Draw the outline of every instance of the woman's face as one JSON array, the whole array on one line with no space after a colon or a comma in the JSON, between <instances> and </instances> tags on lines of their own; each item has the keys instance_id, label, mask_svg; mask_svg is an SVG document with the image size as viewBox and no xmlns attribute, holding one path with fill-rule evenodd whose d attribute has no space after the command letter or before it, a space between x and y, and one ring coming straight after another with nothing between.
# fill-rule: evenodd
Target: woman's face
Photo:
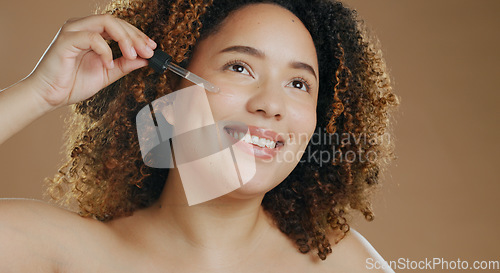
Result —
<instances>
[{"instance_id":1,"label":"woman's face","mask_svg":"<svg viewBox=\"0 0 500 273\"><path fill-rule=\"evenodd\" d=\"M256 174L250 181L237 190L230 193L232 197L243 198L265 193L283 181L297 165L316 127L316 109L318 93L318 68L316 52L312 39L308 31L297 17L287 10L279 6L270 4L252 4L236 11L226 18L217 32L198 43L190 63L188 69L220 88L227 96L207 92L208 101L215 121L230 120L244 123L257 132L269 136L277 134L284 145L276 148L270 154L251 144L239 148L255 148L254 153L245 153L248 164L256 167ZM245 163L238 162L242 169Z\"/></svg>"}]
</instances>

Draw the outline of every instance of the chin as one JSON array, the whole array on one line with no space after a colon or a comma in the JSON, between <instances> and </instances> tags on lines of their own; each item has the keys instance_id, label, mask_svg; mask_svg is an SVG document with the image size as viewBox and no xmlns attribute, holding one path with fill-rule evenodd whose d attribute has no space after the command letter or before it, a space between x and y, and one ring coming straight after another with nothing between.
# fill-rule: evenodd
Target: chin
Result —
<instances>
[{"instance_id":1,"label":"chin","mask_svg":"<svg viewBox=\"0 0 500 273\"><path fill-rule=\"evenodd\" d=\"M226 196L238 199L249 199L259 197L263 197L267 192L271 190L282 182L282 179L278 181L275 180L270 182L269 177L263 178L254 177L249 181L239 188L227 194Z\"/></svg>"},{"instance_id":2,"label":"chin","mask_svg":"<svg viewBox=\"0 0 500 273\"><path fill-rule=\"evenodd\" d=\"M298 163L299 162L277 163L285 160L282 158L278 158L275 162L266 163L257 160L254 164L248 164L248 162L242 161L239 162L238 167L243 180L249 182L245 182L242 186L225 195L226 197L238 199L249 199L261 197L261 198L268 192L280 184L291 173ZM255 160L253 157L248 157L248 160Z\"/></svg>"}]
</instances>

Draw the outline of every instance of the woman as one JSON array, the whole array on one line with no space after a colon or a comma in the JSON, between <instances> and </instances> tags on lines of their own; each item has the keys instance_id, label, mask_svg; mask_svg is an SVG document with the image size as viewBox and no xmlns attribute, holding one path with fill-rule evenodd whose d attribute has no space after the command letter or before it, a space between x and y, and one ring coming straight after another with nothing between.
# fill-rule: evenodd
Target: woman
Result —
<instances>
[{"instance_id":1,"label":"woman","mask_svg":"<svg viewBox=\"0 0 500 273\"><path fill-rule=\"evenodd\" d=\"M353 12L337 2L312 1L157 1L135 2L130 5L117 1L108 7L108 14L67 21L31 76L0 93L0 112L2 128L0 143L36 118L57 107L72 104L74 112L68 131L68 161L48 184L48 193L62 205L75 205L80 217L72 212L34 201L2 200L0 207L0 267L2 271L93 272L356 272L367 271L367 258L382 264L383 260L364 238L348 226L346 216L350 209L361 211L369 221L373 218L368 197L391 153L390 143L382 141L388 127L389 110L398 103L388 83L381 57L361 30ZM254 160L256 172L250 181L232 192L193 206L188 206L179 168L157 169L146 167L141 156L135 121L138 111L153 101L186 85L172 74L157 75L145 65L157 47L165 51L178 63L219 87L227 96L207 92L206 96L211 108L214 120L234 120L284 136L283 145L271 161L247 156L241 167ZM314 141L314 133L322 128L328 132L329 141ZM333 155L324 162L313 155L326 151ZM285 152L301 156L286 161ZM169 124L177 122L166 114ZM21 106L33 111L21 113ZM115 40L109 47L105 40Z\"/></svg>"}]
</instances>

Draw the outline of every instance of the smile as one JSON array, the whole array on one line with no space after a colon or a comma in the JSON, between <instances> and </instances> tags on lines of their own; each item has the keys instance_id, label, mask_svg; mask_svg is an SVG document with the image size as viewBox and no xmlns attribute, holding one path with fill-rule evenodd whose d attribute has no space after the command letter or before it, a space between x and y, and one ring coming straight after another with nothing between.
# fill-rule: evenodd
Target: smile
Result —
<instances>
[{"instance_id":1,"label":"smile","mask_svg":"<svg viewBox=\"0 0 500 273\"><path fill-rule=\"evenodd\" d=\"M246 133L242 132L239 132L233 129L226 128L225 131L236 140L241 140L247 143L252 144L258 146L262 148L265 147L274 149L275 148L280 147L284 145L283 142L279 141L275 141L268 138L259 137L251 134L247 132Z\"/></svg>"},{"instance_id":2,"label":"smile","mask_svg":"<svg viewBox=\"0 0 500 273\"><path fill-rule=\"evenodd\" d=\"M284 140L281 136L274 132L270 130L265 130L261 128L253 126L248 126L248 130L244 130L243 128L235 127L225 127L224 130L228 136L237 142L233 145L239 148L246 153L258 158L266 159L270 159L274 157L277 153L285 144Z\"/></svg>"}]
</instances>

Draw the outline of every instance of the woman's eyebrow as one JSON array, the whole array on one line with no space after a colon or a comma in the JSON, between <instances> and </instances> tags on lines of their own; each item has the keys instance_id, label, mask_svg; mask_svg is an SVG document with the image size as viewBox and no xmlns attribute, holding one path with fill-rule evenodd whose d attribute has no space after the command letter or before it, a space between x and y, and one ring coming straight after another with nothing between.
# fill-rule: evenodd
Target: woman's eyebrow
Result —
<instances>
[{"instance_id":1,"label":"woman's eyebrow","mask_svg":"<svg viewBox=\"0 0 500 273\"><path fill-rule=\"evenodd\" d=\"M231 46L224 49L219 52L220 53L229 53L233 52L246 54L254 56L261 59L265 58L265 53L262 51L258 49L252 47L246 46L240 46L236 45L238 46ZM315 71L311 65L301 62L296 61L290 63L290 67L296 69L302 69L307 71L311 73L315 78L317 81L317 77Z\"/></svg>"},{"instance_id":2,"label":"woman's eyebrow","mask_svg":"<svg viewBox=\"0 0 500 273\"><path fill-rule=\"evenodd\" d=\"M311 73L315 78L317 81L317 77L315 72L311 65L301 62L291 62L289 66L295 69L302 69L307 71Z\"/></svg>"},{"instance_id":3,"label":"woman's eyebrow","mask_svg":"<svg viewBox=\"0 0 500 273\"><path fill-rule=\"evenodd\" d=\"M224 49L219 52L220 53L234 52L246 54L254 56L259 58L263 58L265 57L265 53L255 48L246 46L231 46L229 47Z\"/></svg>"}]
</instances>

